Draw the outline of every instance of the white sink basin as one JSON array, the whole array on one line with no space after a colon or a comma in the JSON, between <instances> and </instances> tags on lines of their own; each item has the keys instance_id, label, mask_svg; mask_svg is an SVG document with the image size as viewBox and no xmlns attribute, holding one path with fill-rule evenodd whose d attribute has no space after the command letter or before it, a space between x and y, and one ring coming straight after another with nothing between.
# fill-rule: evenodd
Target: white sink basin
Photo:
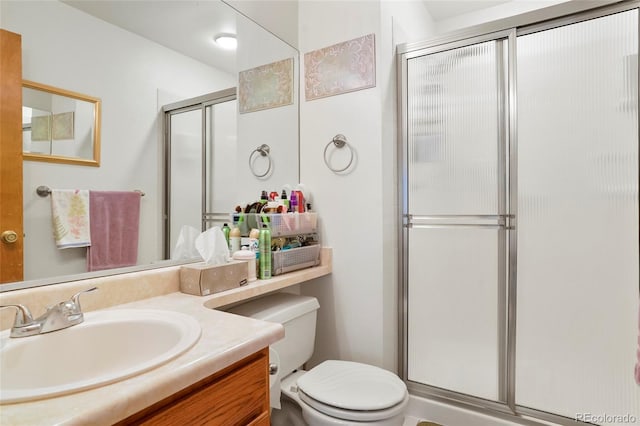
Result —
<instances>
[{"instance_id":1,"label":"white sink basin","mask_svg":"<svg viewBox=\"0 0 640 426\"><path fill-rule=\"evenodd\" d=\"M191 348L199 339L201 332L199 322L187 315L170 311L113 309L86 313L84 322L69 328L41 335L19 338L10 338L8 329L0 334L0 404L34 400L67 394L115 382L152 369L176 357Z\"/></svg>"}]
</instances>

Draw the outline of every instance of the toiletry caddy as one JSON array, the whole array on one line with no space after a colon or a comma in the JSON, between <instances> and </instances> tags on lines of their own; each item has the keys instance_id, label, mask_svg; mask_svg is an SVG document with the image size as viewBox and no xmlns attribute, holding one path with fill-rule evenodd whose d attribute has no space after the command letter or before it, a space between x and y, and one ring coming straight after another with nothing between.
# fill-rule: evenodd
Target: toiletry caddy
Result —
<instances>
[{"instance_id":1,"label":"toiletry caddy","mask_svg":"<svg viewBox=\"0 0 640 426\"><path fill-rule=\"evenodd\" d=\"M277 246L279 249L271 252L272 258L272 276L319 265L320 261L320 246L316 236L318 217L316 212L265 213L232 213L232 223L240 229L242 236L247 237L251 229L259 229L266 223L271 232L272 247ZM283 244L283 249L277 244L283 240L290 241L295 239L314 240L314 244L291 248L287 248L287 244Z\"/></svg>"}]
</instances>

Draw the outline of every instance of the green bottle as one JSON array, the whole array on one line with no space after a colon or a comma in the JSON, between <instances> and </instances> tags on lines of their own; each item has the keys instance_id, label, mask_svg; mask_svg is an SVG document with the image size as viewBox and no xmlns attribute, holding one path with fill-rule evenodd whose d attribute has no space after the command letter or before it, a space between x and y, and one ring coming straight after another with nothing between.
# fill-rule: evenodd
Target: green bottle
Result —
<instances>
[{"instance_id":1,"label":"green bottle","mask_svg":"<svg viewBox=\"0 0 640 426\"><path fill-rule=\"evenodd\" d=\"M224 223L222 229L228 247L230 248L230 228L227 223Z\"/></svg>"},{"instance_id":2,"label":"green bottle","mask_svg":"<svg viewBox=\"0 0 640 426\"><path fill-rule=\"evenodd\" d=\"M271 235L270 230L267 224L263 224L259 234L259 265L259 279L271 279Z\"/></svg>"}]
</instances>

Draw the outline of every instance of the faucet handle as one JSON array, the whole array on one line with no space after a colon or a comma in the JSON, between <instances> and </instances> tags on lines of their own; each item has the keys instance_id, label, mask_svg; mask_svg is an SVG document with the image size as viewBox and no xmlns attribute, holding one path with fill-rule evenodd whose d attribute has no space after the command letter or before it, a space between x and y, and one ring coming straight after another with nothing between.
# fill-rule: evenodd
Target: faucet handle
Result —
<instances>
[{"instance_id":1,"label":"faucet handle","mask_svg":"<svg viewBox=\"0 0 640 426\"><path fill-rule=\"evenodd\" d=\"M0 308L11 307L16 308L17 312L15 318L13 327L21 327L33 323L33 318L29 310L26 306L19 304L9 304L5 305L0 305Z\"/></svg>"},{"instance_id":2,"label":"faucet handle","mask_svg":"<svg viewBox=\"0 0 640 426\"><path fill-rule=\"evenodd\" d=\"M19 337L23 337L38 334L41 329L41 324L37 321L34 320L29 310L26 306L19 304L9 304L5 305L0 305L0 308L13 307L17 309L17 311L14 322L10 332L10 337L14 338Z\"/></svg>"},{"instance_id":3,"label":"faucet handle","mask_svg":"<svg viewBox=\"0 0 640 426\"><path fill-rule=\"evenodd\" d=\"M84 293L94 291L99 289L96 287L91 287L93 288L86 289L79 292L72 296L70 300L66 302L63 302L68 309L70 310L69 314L81 314L82 312L80 302L80 296Z\"/></svg>"}]
</instances>

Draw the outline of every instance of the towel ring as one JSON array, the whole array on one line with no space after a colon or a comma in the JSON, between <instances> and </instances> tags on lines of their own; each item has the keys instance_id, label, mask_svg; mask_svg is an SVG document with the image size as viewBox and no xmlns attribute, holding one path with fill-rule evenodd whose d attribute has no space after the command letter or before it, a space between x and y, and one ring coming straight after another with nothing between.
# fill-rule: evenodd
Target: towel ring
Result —
<instances>
[{"instance_id":1,"label":"towel ring","mask_svg":"<svg viewBox=\"0 0 640 426\"><path fill-rule=\"evenodd\" d=\"M352 164L354 157L354 152L351 146L348 144L345 136L341 134L338 134L325 146L323 155L324 161L326 165L329 169L335 173L339 173L344 171L348 169ZM327 150L332 143L336 148L342 148L345 146L349 149L350 157L347 165L340 169L333 168L329 163L327 156Z\"/></svg>"},{"instance_id":2,"label":"towel ring","mask_svg":"<svg viewBox=\"0 0 640 426\"><path fill-rule=\"evenodd\" d=\"M251 171L254 176L260 178L264 177L270 173L272 166L272 160L270 156L270 147L266 144L262 144L252 151L249 158L249 167ZM258 174L254 169L253 165L254 157L256 153L263 157L267 157L268 162L268 166L266 171L262 174Z\"/></svg>"}]
</instances>

